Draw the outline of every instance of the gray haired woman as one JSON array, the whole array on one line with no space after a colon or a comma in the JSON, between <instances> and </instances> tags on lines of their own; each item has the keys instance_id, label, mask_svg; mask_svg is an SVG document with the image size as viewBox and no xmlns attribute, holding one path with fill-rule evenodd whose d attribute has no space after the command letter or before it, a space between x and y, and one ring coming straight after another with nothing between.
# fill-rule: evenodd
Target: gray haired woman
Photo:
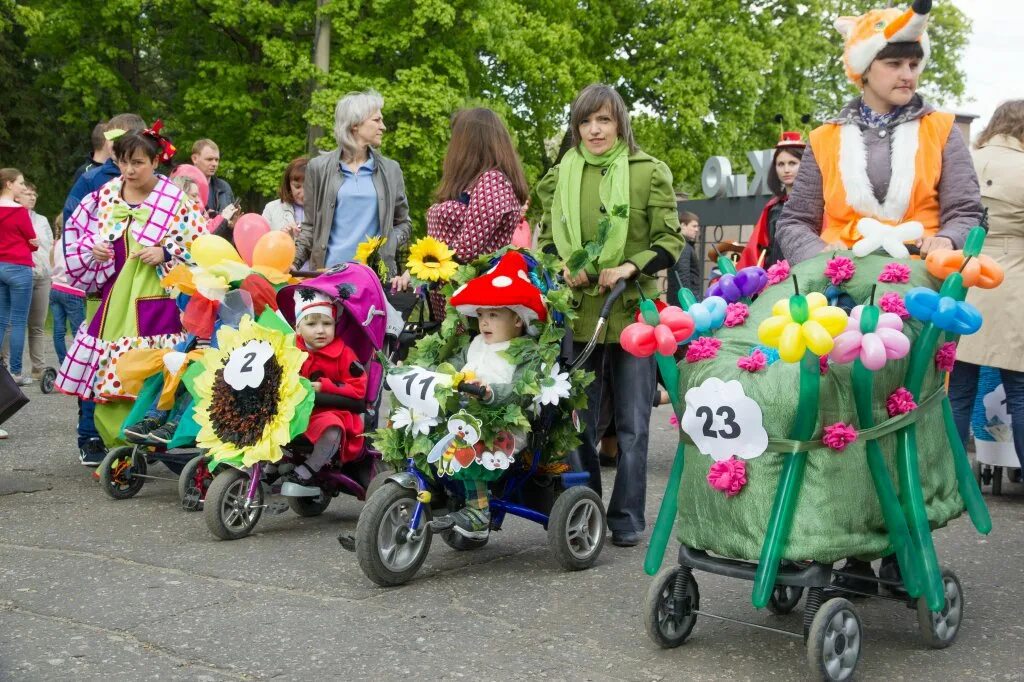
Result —
<instances>
[{"instance_id":1,"label":"gray haired woman","mask_svg":"<svg viewBox=\"0 0 1024 682\"><path fill-rule=\"evenodd\" d=\"M397 162L382 156L378 151L385 128L382 115L383 99L375 90L349 93L340 99L335 108L334 134L338 147L309 162L304 179L304 213L293 266L298 267L308 260L311 267L316 269L333 266L353 259L358 245L368 237L379 236L387 238L380 252L392 278L399 273L396 252L399 246L408 242L411 232L403 174Z\"/></svg>"}]
</instances>

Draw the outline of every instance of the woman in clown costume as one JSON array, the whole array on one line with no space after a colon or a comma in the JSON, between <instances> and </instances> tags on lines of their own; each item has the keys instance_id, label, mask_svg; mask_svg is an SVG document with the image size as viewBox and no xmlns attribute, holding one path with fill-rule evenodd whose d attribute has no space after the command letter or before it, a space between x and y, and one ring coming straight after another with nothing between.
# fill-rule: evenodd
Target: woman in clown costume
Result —
<instances>
[{"instance_id":1,"label":"woman in clown costume","mask_svg":"<svg viewBox=\"0 0 1024 682\"><path fill-rule=\"evenodd\" d=\"M189 247L206 225L199 206L167 178L155 172L159 163L169 161L175 148L159 134L159 124L152 129L127 133L116 140L113 150L122 174L85 198L70 218L63 239L70 284L101 296L101 305L91 321L80 328L61 368L56 385L63 392L97 403L94 422L106 447L117 441L133 397L125 393L114 369L118 359L127 350L142 348L170 348L184 339L176 304L161 284L161 278L178 263L190 263Z\"/></svg>"}]
</instances>

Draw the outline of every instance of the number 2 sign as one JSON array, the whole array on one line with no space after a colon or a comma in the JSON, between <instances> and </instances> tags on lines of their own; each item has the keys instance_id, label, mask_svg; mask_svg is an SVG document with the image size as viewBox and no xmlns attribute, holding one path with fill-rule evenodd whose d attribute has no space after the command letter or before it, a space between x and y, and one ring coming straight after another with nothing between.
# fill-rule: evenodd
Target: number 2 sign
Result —
<instances>
[{"instance_id":1,"label":"number 2 sign","mask_svg":"<svg viewBox=\"0 0 1024 682\"><path fill-rule=\"evenodd\" d=\"M751 459L764 453L768 442L768 435L763 426L761 409L757 403L745 395L742 385L736 380L725 382L712 376L699 386L689 389L685 395L685 409L682 421L682 428L690 437L702 453L710 456L717 461L725 460L734 455L743 459Z\"/></svg>"},{"instance_id":2,"label":"number 2 sign","mask_svg":"<svg viewBox=\"0 0 1024 682\"><path fill-rule=\"evenodd\" d=\"M258 388L262 383L265 375L264 366L268 359L274 355L273 347L266 341L260 340L251 340L232 351L227 362L224 367L224 381L237 391L247 388Z\"/></svg>"},{"instance_id":3,"label":"number 2 sign","mask_svg":"<svg viewBox=\"0 0 1024 682\"><path fill-rule=\"evenodd\" d=\"M434 372L418 367L413 367L408 370L389 374L386 381L388 388L392 391L395 398L401 405L419 414L434 418L438 417L440 406L433 390L439 385L451 385L452 379L449 375Z\"/></svg>"}]
</instances>

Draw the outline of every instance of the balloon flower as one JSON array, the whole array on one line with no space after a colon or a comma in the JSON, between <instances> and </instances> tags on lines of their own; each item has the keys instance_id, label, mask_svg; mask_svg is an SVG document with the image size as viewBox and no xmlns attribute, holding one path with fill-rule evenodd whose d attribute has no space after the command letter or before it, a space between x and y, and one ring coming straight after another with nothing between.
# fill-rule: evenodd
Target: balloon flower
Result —
<instances>
[{"instance_id":1,"label":"balloon flower","mask_svg":"<svg viewBox=\"0 0 1024 682\"><path fill-rule=\"evenodd\" d=\"M719 296L709 296L700 302L691 304L687 310L693 320L694 326L693 335L699 335L718 329L724 324L727 314L728 304L726 300Z\"/></svg>"},{"instance_id":2,"label":"balloon flower","mask_svg":"<svg viewBox=\"0 0 1024 682\"><path fill-rule=\"evenodd\" d=\"M840 308L827 305L827 299L820 292L813 292L805 296L799 294L776 302L772 309L773 315L761 323L758 329L758 337L765 345L779 349L780 357L785 362L793 363L801 361L807 349L819 357L828 354L834 348L834 338L846 328L847 314Z\"/></svg>"},{"instance_id":3,"label":"balloon flower","mask_svg":"<svg viewBox=\"0 0 1024 682\"><path fill-rule=\"evenodd\" d=\"M707 289L707 295L724 298L727 303L733 303L745 298L750 298L760 293L768 285L768 276L766 271L758 266L750 266L742 269L734 274L724 274L713 284Z\"/></svg>"},{"instance_id":4,"label":"balloon flower","mask_svg":"<svg viewBox=\"0 0 1024 682\"><path fill-rule=\"evenodd\" d=\"M861 319L866 306L859 305L852 310L845 331L835 338L835 343L830 355L832 360L839 363L847 363L859 358L864 367L872 371L877 371L883 368L889 360L901 359L909 353L911 345L907 336L902 332L903 326L901 318L893 313L882 313L877 316L877 323L873 331L867 327L867 319Z\"/></svg>"},{"instance_id":5,"label":"balloon flower","mask_svg":"<svg viewBox=\"0 0 1024 682\"><path fill-rule=\"evenodd\" d=\"M692 316L676 306L668 306L657 312L657 323L652 326L645 321L632 323L623 330L620 336L620 343L625 351L637 357L649 357L656 351L665 356L672 356L679 344L689 338L693 333L695 325Z\"/></svg>"},{"instance_id":6,"label":"balloon flower","mask_svg":"<svg viewBox=\"0 0 1024 682\"><path fill-rule=\"evenodd\" d=\"M966 256L963 251L939 250L928 253L926 260L926 267L929 273L938 279L945 280L951 273L960 272L965 287L977 287L985 289L993 289L1003 282L1004 276L1003 270L995 260L986 255Z\"/></svg>"},{"instance_id":7,"label":"balloon flower","mask_svg":"<svg viewBox=\"0 0 1024 682\"><path fill-rule=\"evenodd\" d=\"M962 335L975 333L982 326L982 314L972 305L924 287L917 287L907 292L905 302L908 312L914 317L925 322L930 322L943 331Z\"/></svg>"}]
</instances>

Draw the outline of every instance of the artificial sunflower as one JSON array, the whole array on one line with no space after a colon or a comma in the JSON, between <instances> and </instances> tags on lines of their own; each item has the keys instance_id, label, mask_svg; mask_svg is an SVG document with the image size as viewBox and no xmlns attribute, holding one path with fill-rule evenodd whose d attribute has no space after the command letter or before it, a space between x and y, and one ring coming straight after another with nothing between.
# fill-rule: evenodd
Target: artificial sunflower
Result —
<instances>
[{"instance_id":1,"label":"artificial sunflower","mask_svg":"<svg viewBox=\"0 0 1024 682\"><path fill-rule=\"evenodd\" d=\"M414 277L420 280L430 282L444 281L450 279L457 271L458 265L454 260L454 252L444 243L434 238L428 236L420 239L410 247L410 253L406 266Z\"/></svg>"},{"instance_id":2,"label":"artificial sunflower","mask_svg":"<svg viewBox=\"0 0 1024 682\"><path fill-rule=\"evenodd\" d=\"M281 448L306 428L312 405L312 393L308 382L298 374L307 354L295 347L292 336L270 327L255 323L250 317L244 317L237 330L224 326L217 333L218 348L208 348L200 361L205 370L194 381L194 393L196 400L195 419L200 428L197 440L198 447L206 449L216 464L226 461L236 465L249 466L259 461L275 462L281 458ZM244 385L225 377L243 356L231 357L237 351L248 358L248 367L241 371L252 371L257 380ZM254 349L270 352L247 352Z\"/></svg>"},{"instance_id":3,"label":"artificial sunflower","mask_svg":"<svg viewBox=\"0 0 1024 682\"><path fill-rule=\"evenodd\" d=\"M387 241L385 237L380 236L370 237L368 236L365 240L358 244L354 259L359 262L366 265L370 265L370 260L380 248Z\"/></svg>"}]
</instances>

